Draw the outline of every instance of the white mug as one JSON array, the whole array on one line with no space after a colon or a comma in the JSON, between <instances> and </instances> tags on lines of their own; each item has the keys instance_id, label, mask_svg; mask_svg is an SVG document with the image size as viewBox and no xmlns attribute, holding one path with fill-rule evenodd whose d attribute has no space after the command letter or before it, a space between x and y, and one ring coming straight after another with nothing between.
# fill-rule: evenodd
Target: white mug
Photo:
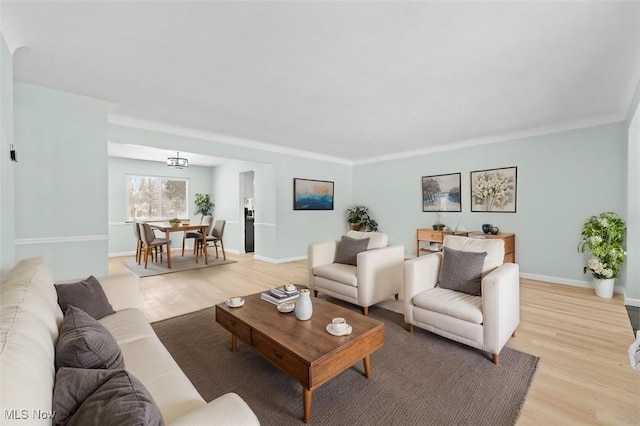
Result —
<instances>
[{"instance_id":1,"label":"white mug","mask_svg":"<svg viewBox=\"0 0 640 426\"><path fill-rule=\"evenodd\" d=\"M229 300L229 304L233 306L239 305L240 304L242 300L241 297L231 297Z\"/></svg>"},{"instance_id":2,"label":"white mug","mask_svg":"<svg viewBox=\"0 0 640 426\"><path fill-rule=\"evenodd\" d=\"M341 333L346 331L348 326L345 319L340 317L332 319L332 328L334 332Z\"/></svg>"}]
</instances>

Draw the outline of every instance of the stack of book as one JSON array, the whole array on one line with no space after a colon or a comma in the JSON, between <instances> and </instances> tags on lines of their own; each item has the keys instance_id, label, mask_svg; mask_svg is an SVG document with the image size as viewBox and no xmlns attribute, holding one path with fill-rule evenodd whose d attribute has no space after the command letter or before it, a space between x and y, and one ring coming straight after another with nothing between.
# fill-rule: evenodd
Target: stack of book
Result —
<instances>
[{"instance_id":1,"label":"stack of book","mask_svg":"<svg viewBox=\"0 0 640 426\"><path fill-rule=\"evenodd\" d=\"M293 300L299 297L300 292L296 287L296 291L287 291L282 287L276 287L278 288L271 289L261 294L261 299L274 304L278 304L289 301Z\"/></svg>"}]
</instances>

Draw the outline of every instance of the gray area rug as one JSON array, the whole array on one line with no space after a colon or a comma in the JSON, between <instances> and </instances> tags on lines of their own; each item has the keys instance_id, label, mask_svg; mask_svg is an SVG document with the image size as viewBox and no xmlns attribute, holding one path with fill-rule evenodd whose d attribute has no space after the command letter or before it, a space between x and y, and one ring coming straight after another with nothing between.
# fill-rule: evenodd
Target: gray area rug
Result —
<instances>
[{"instance_id":1,"label":"gray area rug","mask_svg":"<svg viewBox=\"0 0 640 426\"><path fill-rule=\"evenodd\" d=\"M369 316L385 322L385 345L371 356L372 378L365 379L362 363L358 363L313 392L311 423L318 425L511 425L516 422L537 368L539 358L507 347L501 353L499 366L494 365L487 354L418 329L412 334L406 331L402 315L377 307L371 307ZM255 412L262 425L302 425L302 387L296 381L274 366L245 344L239 343L237 353L230 353L230 334L215 322L214 307L151 324L157 334L205 400L209 401L228 392L238 393Z\"/></svg>"},{"instance_id":2,"label":"gray area rug","mask_svg":"<svg viewBox=\"0 0 640 426\"><path fill-rule=\"evenodd\" d=\"M144 261L139 265L133 260L122 262L126 267L141 277L145 277L184 271L188 270L199 269L227 264L236 263L236 261L227 259L210 257L206 265L202 257L196 265L193 255L185 256L186 257L177 256L172 254L171 261L171 269L167 268L166 255L163 259L163 263L153 263L150 258L149 260L147 269L144 268Z\"/></svg>"}]
</instances>

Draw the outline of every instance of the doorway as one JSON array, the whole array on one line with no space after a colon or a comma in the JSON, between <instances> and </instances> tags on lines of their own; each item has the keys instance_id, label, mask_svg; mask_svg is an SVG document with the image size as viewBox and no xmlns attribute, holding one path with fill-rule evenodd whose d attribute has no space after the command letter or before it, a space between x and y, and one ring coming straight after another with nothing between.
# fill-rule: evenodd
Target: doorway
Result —
<instances>
[{"instance_id":1,"label":"doorway","mask_svg":"<svg viewBox=\"0 0 640 426\"><path fill-rule=\"evenodd\" d=\"M250 170L240 173L239 198L241 230L243 229L243 241L244 253L253 253L255 249L255 170Z\"/></svg>"}]
</instances>

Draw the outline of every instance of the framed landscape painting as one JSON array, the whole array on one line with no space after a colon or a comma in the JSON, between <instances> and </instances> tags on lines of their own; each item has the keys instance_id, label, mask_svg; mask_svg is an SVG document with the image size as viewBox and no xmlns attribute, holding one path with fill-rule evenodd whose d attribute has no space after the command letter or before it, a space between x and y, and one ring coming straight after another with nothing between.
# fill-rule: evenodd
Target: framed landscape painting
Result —
<instances>
[{"instance_id":1,"label":"framed landscape painting","mask_svg":"<svg viewBox=\"0 0 640 426\"><path fill-rule=\"evenodd\" d=\"M334 206L334 182L296 178L294 178L294 210L333 210Z\"/></svg>"},{"instance_id":2,"label":"framed landscape painting","mask_svg":"<svg viewBox=\"0 0 640 426\"><path fill-rule=\"evenodd\" d=\"M422 177L422 200L423 212L461 212L461 173L454 173L452 174L425 176Z\"/></svg>"},{"instance_id":3,"label":"framed landscape painting","mask_svg":"<svg viewBox=\"0 0 640 426\"><path fill-rule=\"evenodd\" d=\"M516 213L517 182L517 167L509 167L507 168L491 169L471 172L471 212L495 212Z\"/></svg>"}]
</instances>

